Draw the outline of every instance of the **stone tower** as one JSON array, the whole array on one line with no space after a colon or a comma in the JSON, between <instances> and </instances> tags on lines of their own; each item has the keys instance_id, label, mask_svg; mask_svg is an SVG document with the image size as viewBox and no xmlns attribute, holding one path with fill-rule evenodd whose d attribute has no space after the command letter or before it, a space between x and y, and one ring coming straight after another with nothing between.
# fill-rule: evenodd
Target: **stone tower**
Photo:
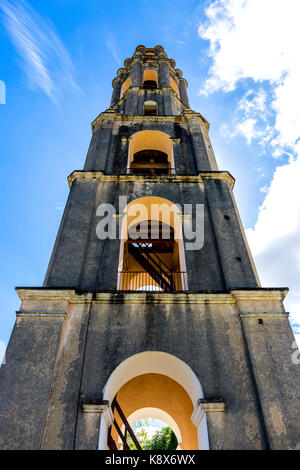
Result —
<instances>
[{"instance_id":1,"label":"stone tower","mask_svg":"<svg viewBox=\"0 0 300 470\"><path fill-rule=\"evenodd\" d=\"M145 417L159 418L173 428L180 449L299 449L299 401L300 385L299 368L292 360L294 337L283 304L287 288L261 288L233 195L234 178L226 171L219 171L208 134L209 124L203 116L190 108L186 79L160 46L150 49L138 46L132 58L126 60L113 82L113 94L110 107L92 123L92 138L83 171L74 171L69 178L70 192L43 287L35 288L16 288L22 302L9 344L0 377L0 448L5 449L106 449L107 445L120 448L122 443L116 430ZM119 405L125 416L125 421L120 418Z\"/></svg>"}]
</instances>

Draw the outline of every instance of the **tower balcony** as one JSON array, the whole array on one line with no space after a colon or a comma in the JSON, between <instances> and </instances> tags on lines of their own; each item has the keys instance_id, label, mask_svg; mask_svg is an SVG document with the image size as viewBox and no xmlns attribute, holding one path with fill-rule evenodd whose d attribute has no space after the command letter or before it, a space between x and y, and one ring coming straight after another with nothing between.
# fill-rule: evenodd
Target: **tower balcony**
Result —
<instances>
[{"instance_id":1,"label":"tower balcony","mask_svg":"<svg viewBox=\"0 0 300 470\"><path fill-rule=\"evenodd\" d=\"M160 272L134 271L119 271L118 290L123 291L157 292L176 292L185 290L187 272L183 272L165 271Z\"/></svg>"}]
</instances>

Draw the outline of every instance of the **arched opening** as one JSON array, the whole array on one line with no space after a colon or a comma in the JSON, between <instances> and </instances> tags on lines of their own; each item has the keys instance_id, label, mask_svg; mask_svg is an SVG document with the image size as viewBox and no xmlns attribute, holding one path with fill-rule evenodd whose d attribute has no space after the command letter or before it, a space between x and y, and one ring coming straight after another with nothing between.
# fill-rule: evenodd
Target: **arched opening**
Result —
<instances>
[{"instance_id":1,"label":"arched opening","mask_svg":"<svg viewBox=\"0 0 300 470\"><path fill-rule=\"evenodd\" d=\"M169 174L171 169L167 154L158 150L146 149L148 150L143 150L134 154L134 158L131 165L131 174L152 175L158 175Z\"/></svg>"},{"instance_id":2,"label":"arched opening","mask_svg":"<svg viewBox=\"0 0 300 470\"><path fill-rule=\"evenodd\" d=\"M152 90L158 88L158 74L156 70L152 70L148 69L144 71L143 78L143 88Z\"/></svg>"},{"instance_id":3,"label":"arched opening","mask_svg":"<svg viewBox=\"0 0 300 470\"><path fill-rule=\"evenodd\" d=\"M172 416L165 411L160 408L150 407L144 407L137 410L130 414L127 419L129 423L132 427L137 423L149 418L160 422L172 429L176 437L178 444L178 448L182 443L182 437L180 429L177 423ZM124 426L122 426L122 430L124 431ZM121 444L120 438L119 443Z\"/></svg>"},{"instance_id":4,"label":"arched opening","mask_svg":"<svg viewBox=\"0 0 300 470\"><path fill-rule=\"evenodd\" d=\"M123 83L121 90L120 99L122 98L125 93L129 88L131 84L131 79L129 76Z\"/></svg>"},{"instance_id":5,"label":"arched opening","mask_svg":"<svg viewBox=\"0 0 300 470\"><path fill-rule=\"evenodd\" d=\"M155 351L149 351L134 355L121 363L111 375L103 391L103 399L111 403L116 396L128 422L131 424L138 419L149 417L160 419L168 424L175 433L182 450L208 449L209 447L205 415L197 429L191 421L191 417L199 399L203 397L202 389L198 379L192 370L187 364L176 357L167 353ZM99 448L103 450L107 448L107 440L108 430L114 441L118 442L118 433L113 425L110 431L105 424L105 420L101 420ZM123 424L115 412L113 416L121 430Z\"/></svg>"},{"instance_id":6,"label":"arched opening","mask_svg":"<svg viewBox=\"0 0 300 470\"><path fill-rule=\"evenodd\" d=\"M171 77L170 78L170 84L172 89L174 90L177 95L178 97L179 95L179 88L176 81Z\"/></svg>"},{"instance_id":7,"label":"arched opening","mask_svg":"<svg viewBox=\"0 0 300 470\"><path fill-rule=\"evenodd\" d=\"M181 222L176 205L166 199L154 197L145 197L133 201L127 206L123 220L119 263L118 290L151 291L170 292L188 290L186 271L185 257Z\"/></svg>"},{"instance_id":8,"label":"arched opening","mask_svg":"<svg viewBox=\"0 0 300 470\"><path fill-rule=\"evenodd\" d=\"M158 106L157 102L150 100L148 100L144 102L144 115L147 116L157 116L158 114Z\"/></svg>"},{"instance_id":9,"label":"arched opening","mask_svg":"<svg viewBox=\"0 0 300 470\"><path fill-rule=\"evenodd\" d=\"M128 164L128 172L132 174L151 174L155 175L166 174L170 174L174 173L173 145L169 135L161 131L149 130L135 133L130 140Z\"/></svg>"}]
</instances>

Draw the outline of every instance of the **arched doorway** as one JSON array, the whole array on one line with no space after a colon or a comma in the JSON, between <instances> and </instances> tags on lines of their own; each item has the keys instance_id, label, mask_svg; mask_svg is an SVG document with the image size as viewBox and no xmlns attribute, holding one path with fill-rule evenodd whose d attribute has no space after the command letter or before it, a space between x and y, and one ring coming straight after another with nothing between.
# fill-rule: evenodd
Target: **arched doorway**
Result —
<instances>
[{"instance_id":1,"label":"arched doorway","mask_svg":"<svg viewBox=\"0 0 300 470\"><path fill-rule=\"evenodd\" d=\"M122 224L121 242L119 259L118 290L153 291L162 291L167 292L188 290L184 247L181 220L178 207L170 201L164 198L152 197L145 197L134 200L126 207Z\"/></svg>"},{"instance_id":2,"label":"arched doorway","mask_svg":"<svg viewBox=\"0 0 300 470\"><path fill-rule=\"evenodd\" d=\"M167 353L155 351L149 351L134 355L121 363L111 375L103 391L103 399L111 403L117 395L128 417L144 408L157 408L168 414L177 423L182 441L181 449L192 450L201 449L205 450L209 449L206 419L204 415L197 429L190 420L199 399L204 397L198 378L188 365L176 357ZM101 420L99 443L99 449L106 450L107 440L108 429L105 420Z\"/></svg>"}]
</instances>

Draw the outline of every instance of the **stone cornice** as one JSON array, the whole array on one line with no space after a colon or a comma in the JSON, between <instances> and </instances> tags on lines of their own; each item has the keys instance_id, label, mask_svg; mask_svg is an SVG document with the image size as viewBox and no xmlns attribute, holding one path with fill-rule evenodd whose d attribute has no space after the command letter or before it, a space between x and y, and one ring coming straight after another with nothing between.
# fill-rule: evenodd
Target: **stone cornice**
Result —
<instances>
[{"instance_id":1,"label":"stone cornice","mask_svg":"<svg viewBox=\"0 0 300 470\"><path fill-rule=\"evenodd\" d=\"M235 181L231 174L226 171L222 172L204 172L197 175L162 175L158 176L152 175L132 175L126 174L112 175L108 175L101 172L74 171L68 178L70 188L75 180L97 180L100 182L131 182L142 183L146 182L155 184L164 182L169 183L203 183L204 181L209 179L226 181L229 185L231 189L233 189Z\"/></svg>"},{"instance_id":2,"label":"stone cornice","mask_svg":"<svg viewBox=\"0 0 300 470\"><path fill-rule=\"evenodd\" d=\"M239 314L239 318L246 318L250 319L251 318L266 318L283 317L288 318L290 314L287 312L283 313L273 312L254 312L256 313L246 312L248 313L243 313Z\"/></svg>"},{"instance_id":3,"label":"stone cornice","mask_svg":"<svg viewBox=\"0 0 300 470\"><path fill-rule=\"evenodd\" d=\"M109 405L108 403L102 403L100 404L82 404L82 409L83 413L89 413L98 414L102 413L106 410L108 409Z\"/></svg>"},{"instance_id":4,"label":"stone cornice","mask_svg":"<svg viewBox=\"0 0 300 470\"><path fill-rule=\"evenodd\" d=\"M231 293L237 301L241 302L258 301L265 301L269 300L276 301L283 301L288 293L288 288L284 288L280 290L266 289L261 291L256 289L254 298L251 290L237 290L231 289Z\"/></svg>"},{"instance_id":5,"label":"stone cornice","mask_svg":"<svg viewBox=\"0 0 300 470\"><path fill-rule=\"evenodd\" d=\"M221 401L205 401L199 400L198 406L202 407L205 411L206 413L225 412L226 410L226 406L225 402Z\"/></svg>"},{"instance_id":6,"label":"stone cornice","mask_svg":"<svg viewBox=\"0 0 300 470\"><path fill-rule=\"evenodd\" d=\"M17 318L36 318L43 319L41 318L49 319L60 318L65 319L67 315L66 312L46 312L48 311L43 312L39 311L27 311L29 312L23 311L17 311L16 314Z\"/></svg>"},{"instance_id":7,"label":"stone cornice","mask_svg":"<svg viewBox=\"0 0 300 470\"><path fill-rule=\"evenodd\" d=\"M194 425L198 428L200 425L205 415L209 413L224 413L226 410L226 406L225 402L221 401L213 400L212 401L208 400L200 399L202 400L199 400L194 409L191 419Z\"/></svg>"},{"instance_id":8,"label":"stone cornice","mask_svg":"<svg viewBox=\"0 0 300 470\"><path fill-rule=\"evenodd\" d=\"M92 300L93 294L89 292L85 293L82 295L78 295L74 289L58 289L36 288L16 288L17 293L22 301L42 301L69 302L73 299L77 299L81 303L90 303ZM29 312L22 312L23 314Z\"/></svg>"},{"instance_id":9,"label":"stone cornice","mask_svg":"<svg viewBox=\"0 0 300 470\"><path fill-rule=\"evenodd\" d=\"M15 288L19 296L22 301L41 301L66 302L76 304L111 304L115 303L142 304L148 303L155 304L228 304L234 305L238 303L237 289L226 292L191 292L193 291L170 293L148 293L128 291L113 291L99 292L95 294L91 292L78 292L74 289L20 288ZM258 289L241 290L244 296L247 294L247 300L253 302L259 302L282 301L286 294L287 288L256 288ZM249 313L243 311L240 315L252 317L253 315L262 316L288 316L288 313L284 312L275 313L272 311L262 313L253 311ZM48 314L49 312L22 311L19 313L29 315ZM55 311L49 314L60 315L64 313Z\"/></svg>"},{"instance_id":10,"label":"stone cornice","mask_svg":"<svg viewBox=\"0 0 300 470\"><path fill-rule=\"evenodd\" d=\"M100 114L92 124L92 129L93 131L100 125L103 120L108 119L115 121L119 121L123 123L129 122L130 124L134 123L147 122L157 122L159 123L164 122L168 122L181 123L189 119L199 119L204 126L209 130L209 123L205 119L200 113L190 112L186 109L181 115L159 116L148 116L136 115L134 116L121 114L112 109L106 111Z\"/></svg>"},{"instance_id":11,"label":"stone cornice","mask_svg":"<svg viewBox=\"0 0 300 470\"><path fill-rule=\"evenodd\" d=\"M204 294L183 293L169 294L165 293L161 294L129 292L126 292L99 293L95 295L94 303L99 304L123 303L130 304L142 304L149 303L159 305L190 304L198 305L200 304L204 305L209 304L235 304L234 299L228 294Z\"/></svg>"},{"instance_id":12,"label":"stone cornice","mask_svg":"<svg viewBox=\"0 0 300 470\"><path fill-rule=\"evenodd\" d=\"M108 427L110 427L112 424L114 420L113 414L109 403L107 401L106 403L98 404L82 404L82 412L86 414L92 414L97 415L101 414L103 417Z\"/></svg>"}]
</instances>

